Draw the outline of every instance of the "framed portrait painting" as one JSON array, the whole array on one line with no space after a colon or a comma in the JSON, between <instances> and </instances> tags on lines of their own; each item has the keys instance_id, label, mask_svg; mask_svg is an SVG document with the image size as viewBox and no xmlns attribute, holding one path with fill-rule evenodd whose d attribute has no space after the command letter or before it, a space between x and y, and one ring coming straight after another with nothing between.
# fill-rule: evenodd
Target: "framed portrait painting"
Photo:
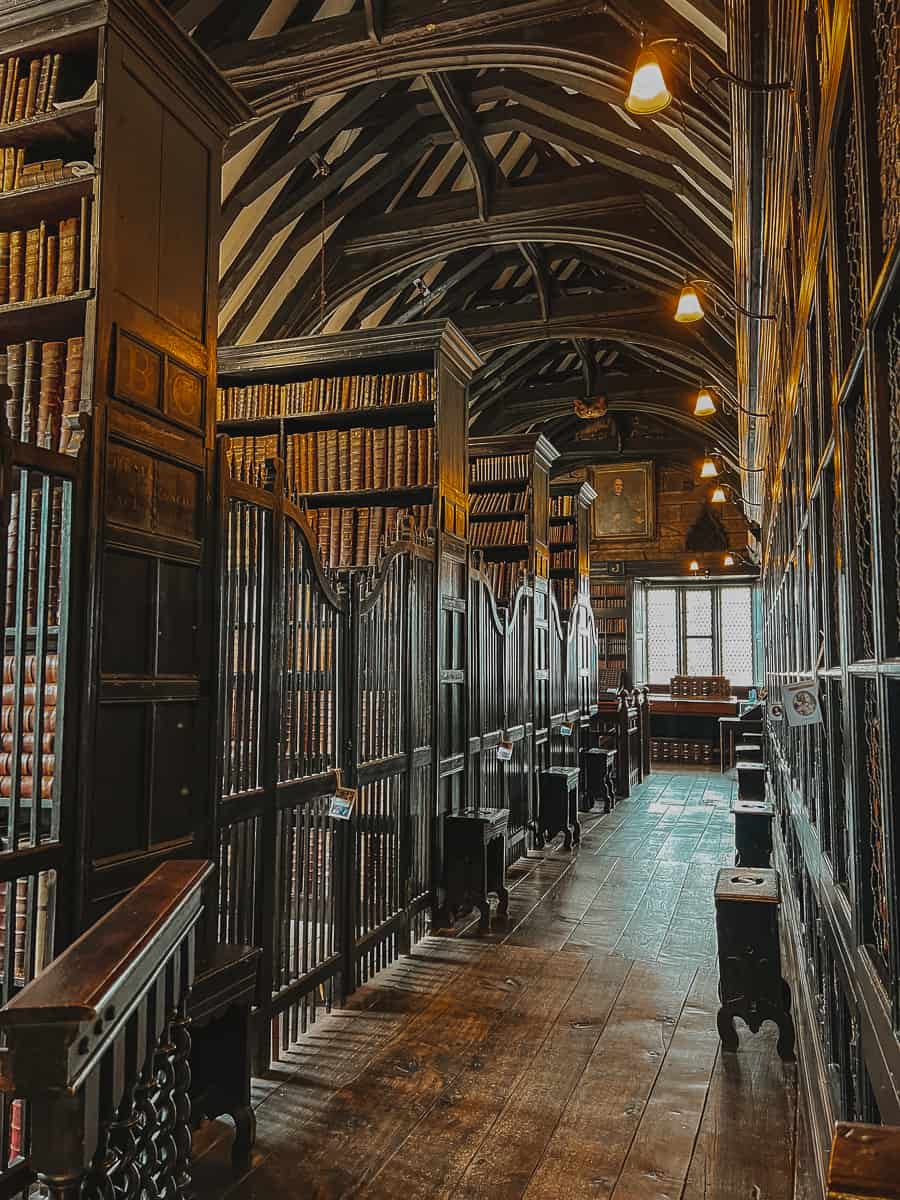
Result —
<instances>
[{"instance_id":1,"label":"framed portrait painting","mask_svg":"<svg viewBox=\"0 0 900 1200\"><path fill-rule=\"evenodd\" d=\"M592 538L604 540L653 539L656 531L654 462L641 462L606 464L592 468L592 484L598 495L592 509Z\"/></svg>"}]
</instances>

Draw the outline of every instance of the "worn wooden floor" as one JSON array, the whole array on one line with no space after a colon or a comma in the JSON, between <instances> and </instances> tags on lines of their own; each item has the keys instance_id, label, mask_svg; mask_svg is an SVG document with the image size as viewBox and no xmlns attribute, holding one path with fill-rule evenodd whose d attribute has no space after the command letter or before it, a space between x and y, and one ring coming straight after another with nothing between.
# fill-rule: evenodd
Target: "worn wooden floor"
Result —
<instances>
[{"instance_id":1,"label":"worn wooden floor","mask_svg":"<svg viewBox=\"0 0 900 1200\"><path fill-rule=\"evenodd\" d=\"M721 1055L714 1023L717 1005L712 887L718 866L732 862L731 783L718 774L654 774L637 795L602 820L587 816L581 851L533 857L515 870L509 920L484 937L471 929L424 940L412 956L384 972L353 997L352 1006L322 1020L258 1090L259 1135L252 1171L236 1181L227 1170L226 1142L209 1129L200 1135L194 1181L201 1199L268 1200L285 1197L462 1198L469 1200L807 1200L817 1194L807 1171L806 1139L797 1111L795 1069L776 1058L774 1029L753 1037L742 1028L739 1054Z\"/></svg>"}]
</instances>

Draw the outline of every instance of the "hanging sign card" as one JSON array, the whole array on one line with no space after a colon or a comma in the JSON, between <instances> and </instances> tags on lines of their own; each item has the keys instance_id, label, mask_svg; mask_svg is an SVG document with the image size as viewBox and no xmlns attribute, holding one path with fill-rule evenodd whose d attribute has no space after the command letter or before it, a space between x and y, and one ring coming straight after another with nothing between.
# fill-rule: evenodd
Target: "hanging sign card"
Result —
<instances>
[{"instance_id":1,"label":"hanging sign card","mask_svg":"<svg viewBox=\"0 0 900 1200\"><path fill-rule=\"evenodd\" d=\"M818 681L814 679L803 679L793 683L783 685L781 690L783 707L788 724L794 727L805 726L822 723L823 719L818 692Z\"/></svg>"}]
</instances>

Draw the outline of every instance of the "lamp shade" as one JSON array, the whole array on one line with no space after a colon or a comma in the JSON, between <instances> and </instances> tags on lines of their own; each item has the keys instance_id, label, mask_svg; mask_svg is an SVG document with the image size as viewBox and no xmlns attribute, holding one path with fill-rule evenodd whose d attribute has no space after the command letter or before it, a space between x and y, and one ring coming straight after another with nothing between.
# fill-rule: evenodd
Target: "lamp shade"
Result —
<instances>
[{"instance_id":1,"label":"lamp shade","mask_svg":"<svg viewBox=\"0 0 900 1200\"><path fill-rule=\"evenodd\" d=\"M711 458L707 457L703 461L700 472L700 477L703 479L716 478L718 475L718 470L715 463Z\"/></svg>"},{"instance_id":2,"label":"lamp shade","mask_svg":"<svg viewBox=\"0 0 900 1200\"><path fill-rule=\"evenodd\" d=\"M714 400L708 389L702 388L696 398L694 410L694 415L698 417L714 415L717 410Z\"/></svg>"},{"instance_id":3,"label":"lamp shade","mask_svg":"<svg viewBox=\"0 0 900 1200\"><path fill-rule=\"evenodd\" d=\"M726 495L724 490L721 486L717 486L713 491L710 498L711 503L718 504L726 503Z\"/></svg>"},{"instance_id":4,"label":"lamp shade","mask_svg":"<svg viewBox=\"0 0 900 1200\"><path fill-rule=\"evenodd\" d=\"M689 565L689 570L692 572L698 572L700 568L698 560L692 560Z\"/></svg>"},{"instance_id":5,"label":"lamp shade","mask_svg":"<svg viewBox=\"0 0 900 1200\"><path fill-rule=\"evenodd\" d=\"M723 559L723 567L730 567L734 565L735 561L733 555L729 553L726 553Z\"/></svg>"},{"instance_id":6,"label":"lamp shade","mask_svg":"<svg viewBox=\"0 0 900 1200\"><path fill-rule=\"evenodd\" d=\"M630 89L625 101L626 110L636 115L648 116L661 112L672 102L672 96L666 84L658 58L651 50L644 50L638 57L632 77Z\"/></svg>"},{"instance_id":7,"label":"lamp shade","mask_svg":"<svg viewBox=\"0 0 900 1200\"><path fill-rule=\"evenodd\" d=\"M692 323L702 320L705 314L698 294L694 286L690 284L685 284L680 293L674 317L677 323Z\"/></svg>"}]
</instances>

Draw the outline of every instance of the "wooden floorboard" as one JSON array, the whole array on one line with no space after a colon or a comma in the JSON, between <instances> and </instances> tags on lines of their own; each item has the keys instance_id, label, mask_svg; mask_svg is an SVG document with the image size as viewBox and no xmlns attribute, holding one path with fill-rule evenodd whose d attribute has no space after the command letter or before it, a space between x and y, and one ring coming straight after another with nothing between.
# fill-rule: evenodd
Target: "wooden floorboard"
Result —
<instances>
[{"instance_id":1,"label":"wooden floorboard","mask_svg":"<svg viewBox=\"0 0 900 1200\"><path fill-rule=\"evenodd\" d=\"M732 781L711 772L671 771L651 776L638 793L605 817L586 816L581 849L569 855L555 846L514 866L509 917L480 935L475 921L424 939L413 953L359 988L346 1008L325 1016L253 1087L260 1131L251 1170L237 1180L229 1170L227 1125L206 1125L195 1140L194 1179L198 1200L365 1196L367 1200L520 1200L810 1200L817 1195L804 1116L797 1111L796 1070L779 1062L771 1028L753 1036L740 1025L740 1052L721 1054L715 1027L717 1003L713 883L719 866L733 862Z\"/></svg>"}]
</instances>

